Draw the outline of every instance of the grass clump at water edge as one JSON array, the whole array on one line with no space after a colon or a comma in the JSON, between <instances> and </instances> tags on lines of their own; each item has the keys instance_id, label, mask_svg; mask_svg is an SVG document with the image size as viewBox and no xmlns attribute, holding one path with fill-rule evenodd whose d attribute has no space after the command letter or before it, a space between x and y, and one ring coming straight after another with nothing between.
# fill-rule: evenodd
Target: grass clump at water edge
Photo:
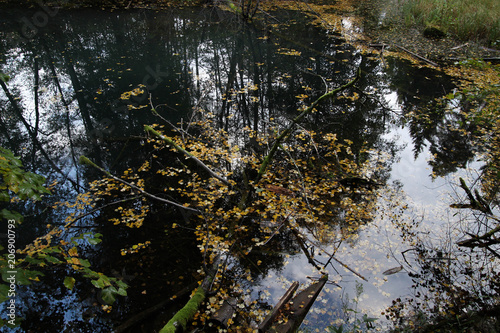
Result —
<instances>
[{"instance_id":1,"label":"grass clump at water edge","mask_svg":"<svg viewBox=\"0 0 500 333\"><path fill-rule=\"evenodd\" d=\"M402 16L406 24L411 25L416 24L428 27L436 27L463 40L484 40L493 46L500 47L500 0L399 0L402 11Z\"/></svg>"}]
</instances>

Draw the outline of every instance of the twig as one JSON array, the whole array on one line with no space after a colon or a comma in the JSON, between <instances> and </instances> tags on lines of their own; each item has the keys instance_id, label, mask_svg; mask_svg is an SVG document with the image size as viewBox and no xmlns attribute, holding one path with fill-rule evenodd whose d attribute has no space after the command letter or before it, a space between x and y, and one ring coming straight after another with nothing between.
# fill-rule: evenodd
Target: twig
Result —
<instances>
[{"instance_id":1,"label":"twig","mask_svg":"<svg viewBox=\"0 0 500 333\"><path fill-rule=\"evenodd\" d=\"M211 169L204 163L195 156L190 153L175 143L174 141L158 132L146 124L144 127L146 131L172 146L177 150L182 153L195 162L204 170L208 172L211 176L217 179L226 185L230 186L229 182L225 179L220 176Z\"/></svg>"},{"instance_id":2,"label":"twig","mask_svg":"<svg viewBox=\"0 0 500 333\"><path fill-rule=\"evenodd\" d=\"M279 135L274 144L262 163L255 181L257 183L262 177L265 173L268 166L271 162L278 148L281 144L288 136L292 131L293 127L304 117L311 112L320 103L324 100L332 97L338 93L348 88L356 83L359 79L361 75L361 70L362 69L358 68L356 77L352 80L344 85L337 88L321 96L317 99L307 108L294 118L288 128L287 128Z\"/></svg>"},{"instance_id":3,"label":"twig","mask_svg":"<svg viewBox=\"0 0 500 333\"><path fill-rule=\"evenodd\" d=\"M436 63L430 60L415 53L410 51L403 47L399 45L395 44L395 46L402 50L419 59L435 67L439 67L440 66Z\"/></svg>"},{"instance_id":4,"label":"twig","mask_svg":"<svg viewBox=\"0 0 500 333\"><path fill-rule=\"evenodd\" d=\"M148 197L155 200L175 206L179 208L198 213L202 213L198 210L190 207L184 206L178 203L156 196L145 191L137 186L111 174L111 173L100 167L86 157L81 155L80 159L80 163L86 165L91 166L99 170L105 174L109 177L117 181L126 185Z\"/></svg>"},{"instance_id":5,"label":"twig","mask_svg":"<svg viewBox=\"0 0 500 333\"><path fill-rule=\"evenodd\" d=\"M450 50L456 50L469 45L469 43L467 43L457 46L451 48Z\"/></svg>"}]
</instances>

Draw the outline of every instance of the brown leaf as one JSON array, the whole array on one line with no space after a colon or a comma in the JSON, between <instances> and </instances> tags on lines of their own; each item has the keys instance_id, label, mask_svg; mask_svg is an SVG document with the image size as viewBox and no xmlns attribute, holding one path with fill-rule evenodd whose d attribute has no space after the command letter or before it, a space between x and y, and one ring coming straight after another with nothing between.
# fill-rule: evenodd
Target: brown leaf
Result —
<instances>
[{"instance_id":1,"label":"brown leaf","mask_svg":"<svg viewBox=\"0 0 500 333\"><path fill-rule=\"evenodd\" d=\"M295 195L296 194L292 191L283 187L270 184L266 184L265 188L270 191L275 192L275 193L294 197Z\"/></svg>"},{"instance_id":2,"label":"brown leaf","mask_svg":"<svg viewBox=\"0 0 500 333\"><path fill-rule=\"evenodd\" d=\"M397 266L399 267L395 267L387 270L382 273L384 275L390 275L400 272L403 268L403 266Z\"/></svg>"}]
</instances>

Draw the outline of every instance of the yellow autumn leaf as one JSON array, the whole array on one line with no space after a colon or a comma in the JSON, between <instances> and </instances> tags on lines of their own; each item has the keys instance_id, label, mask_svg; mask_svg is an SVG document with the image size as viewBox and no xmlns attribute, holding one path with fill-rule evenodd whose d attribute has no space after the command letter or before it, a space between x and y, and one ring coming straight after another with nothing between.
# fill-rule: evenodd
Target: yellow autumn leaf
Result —
<instances>
[{"instance_id":1,"label":"yellow autumn leaf","mask_svg":"<svg viewBox=\"0 0 500 333\"><path fill-rule=\"evenodd\" d=\"M68 252L69 255L73 257L76 256L78 256L78 252L76 247L72 247L74 248L71 248Z\"/></svg>"}]
</instances>

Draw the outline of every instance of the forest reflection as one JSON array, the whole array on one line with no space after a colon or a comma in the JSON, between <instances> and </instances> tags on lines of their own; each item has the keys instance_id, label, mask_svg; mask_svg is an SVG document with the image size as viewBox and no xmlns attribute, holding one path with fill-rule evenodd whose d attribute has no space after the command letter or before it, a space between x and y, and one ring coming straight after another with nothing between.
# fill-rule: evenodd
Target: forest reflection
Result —
<instances>
[{"instance_id":1,"label":"forest reflection","mask_svg":"<svg viewBox=\"0 0 500 333\"><path fill-rule=\"evenodd\" d=\"M324 135L334 133L341 142L350 142L354 163L360 165L370 160L380 164L369 173L370 179L386 185L399 148L397 142L385 136L396 126L402 126L401 116L424 107L439 110L433 100L453 88L448 79L429 70L417 69L407 62L388 58L386 68L374 54L357 49L335 33L328 33L309 23L308 19L290 12L278 12L275 17L250 26L221 11L188 9L176 12L139 10L107 12L90 10L61 11L29 38L23 35L25 21L21 17L31 17L31 12L10 13L9 19L1 22L0 34L1 70L11 76L11 82L2 85L0 125L0 144L19 155L28 169L46 176L49 183L58 182L53 195L41 204L31 207L17 207L27 218L21 229L20 247L45 232L46 223L61 225L72 209L49 209L57 202L69 201L86 190L89 182L99 178L97 171L79 165L78 157L84 155L113 173L119 174L130 168L135 169L153 156L143 126L159 121L151 111L152 106L163 118L184 129L199 113L210 114L242 149L259 149L250 138L242 135L246 127L262 134L286 126L299 111L325 92L342 85L354 77L358 67L362 72L361 79L350 92L323 104L302 123L305 129ZM54 280L34 286L41 296L37 298L32 289L26 289L22 297L26 305L25 318L33 318L49 302L51 311L43 312L42 321L49 327L74 325L83 331L107 331L108 327L152 303L158 302L195 281L193 274L179 282L173 278L196 272L202 259L197 251L194 236L187 228L166 236L162 226L168 221L186 221L189 217L173 208L151 203L148 221L141 229L119 230L105 222L116 212L110 207L81 220L74 227L110 234L99 246L87 248L93 267L122 278L135 287L126 300L119 300L112 317L100 318L91 305L100 299L80 280L85 302L64 312L56 299L65 293L61 288L65 270L58 268L51 272ZM409 124L417 155L426 141L431 143L431 151L442 154L443 164L451 159L460 165L472 158L471 149L458 138L437 129L432 125L447 120L437 110L431 124L415 121ZM248 258L254 262L265 261L255 279L263 279L269 272L282 270L287 256L302 252L290 232L283 232L273 239L273 253L252 252ZM154 245L139 257L123 258L119 251L126 244L133 244L150 239ZM355 204L366 205L367 197L353 192L344 195ZM387 101L387 94L396 92L401 112L392 108ZM334 220L342 233L357 232L340 226L345 212L337 211ZM462 148L452 156L443 144L451 140ZM166 165L172 162L172 155L163 155L158 161ZM69 312L73 318L70 325L63 319ZM75 302L75 295L66 299L66 305ZM442 174L453 170L437 166ZM155 187L155 175L147 178ZM53 293L51 302L43 299Z\"/></svg>"}]
</instances>

